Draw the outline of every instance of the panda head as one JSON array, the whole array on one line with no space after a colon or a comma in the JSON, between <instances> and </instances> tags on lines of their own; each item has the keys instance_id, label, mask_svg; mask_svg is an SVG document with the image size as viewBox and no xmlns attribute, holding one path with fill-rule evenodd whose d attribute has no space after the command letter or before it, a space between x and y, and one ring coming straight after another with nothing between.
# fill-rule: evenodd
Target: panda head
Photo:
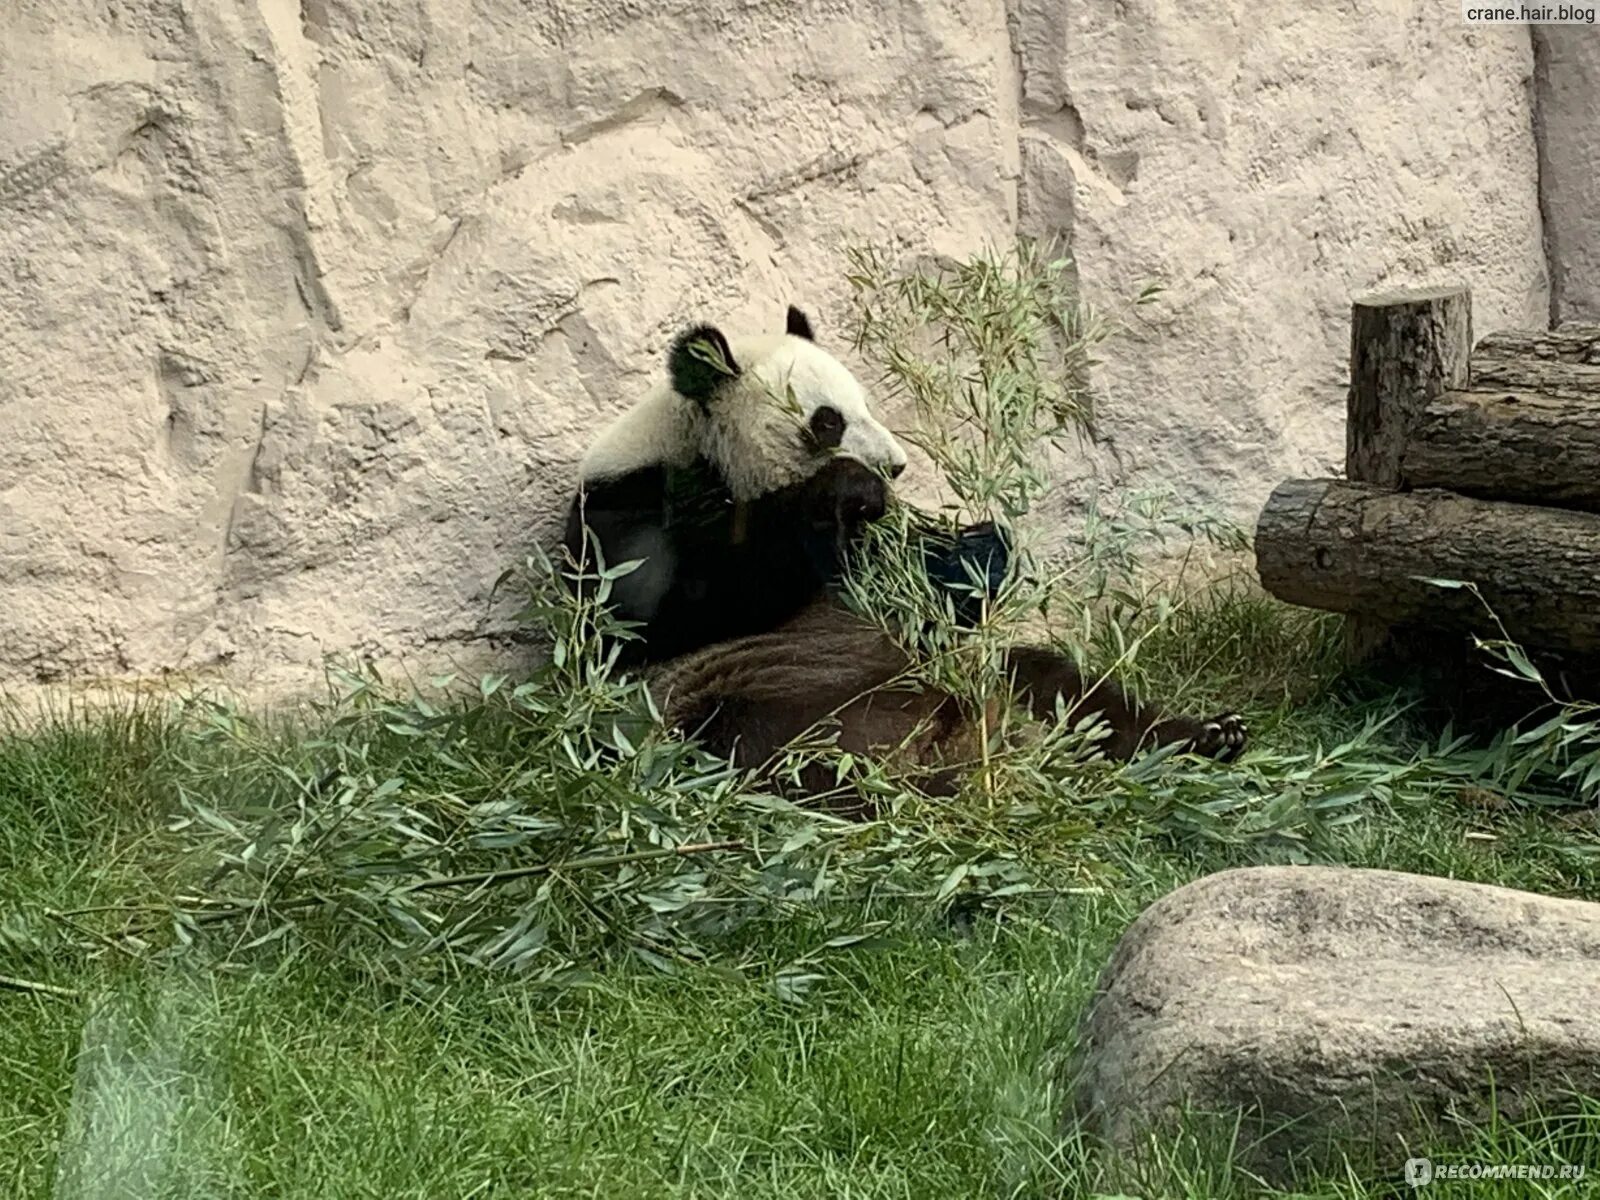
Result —
<instances>
[{"instance_id":1,"label":"panda head","mask_svg":"<svg viewBox=\"0 0 1600 1200\"><path fill-rule=\"evenodd\" d=\"M699 325L684 332L674 341L668 357L671 390L695 413L697 451L720 469L736 499L751 499L809 479L833 456L844 456L896 478L908 462L905 449L873 413L864 388L844 365L816 344L809 320L798 308L789 307L785 333L729 339L713 326Z\"/></svg>"}]
</instances>

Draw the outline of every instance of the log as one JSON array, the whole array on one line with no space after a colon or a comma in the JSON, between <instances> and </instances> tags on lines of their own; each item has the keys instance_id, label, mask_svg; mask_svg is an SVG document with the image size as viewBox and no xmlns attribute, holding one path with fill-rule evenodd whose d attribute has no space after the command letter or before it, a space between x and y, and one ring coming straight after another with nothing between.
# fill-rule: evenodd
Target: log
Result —
<instances>
[{"instance_id":1,"label":"log","mask_svg":"<svg viewBox=\"0 0 1600 1200\"><path fill-rule=\"evenodd\" d=\"M1401 486L1403 452L1425 407L1447 390L1467 386L1472 343L1470 290L1464 287L1387 291L1359 298L1352 303L1350 383L1347 398L1347 478L1393 488ZM1353 614L1344 627L1345 660L1357 664L1384 654L1392 647L1390 630L1384 623Z\"/></svg>"},{"instance_id":2,"label":"log","mask_svg":"<svg viewBox=\"0 0 1600 1200\"><path fill-rule=\"evenodd\" d=\"M1505 331L1486 336L1473 351L1470 366L1471 382L1473 389L1502 389L1513 392L1526 391L1600 401L1600 326L1569 323L1549 331Z\"/></svg>"},{"instance_id":3,"label":"log","mask_svg":"<svg viewBox=\"0 0 1600 1200\"><path fill-rule=\"evenodd\" d=\"M1353 615L1389 625L1413 624L1428 629L1450 628L1498 638L1502 632L1484 606L1485 600L1513 639L1537 647L1589 656L1600 651L1600 515L1471 498L1444 491L1393 492L1371 485L1322 479L1286 481L1272 492L1258 521L1255 540L1258 574L1267 591L1289 603ZM1429 577L1476 583L1483 601L1464 588L1449 589L1424 581Z\"/></svg>"},{"instance_id":4,"label":"log","mask_svg":"<svg viewBox=\"0 0 1600 1200\"><path fill-rule=\"evenodd\" d=\"M1600 389L1589 399L1521 391L1474 389L1446 392L1422 408L1403 450L1400 473L1405 488L1446 488L1467 495L1600 512Z\"/></svg>"},{"instance_id":5,"label":"log","mask_svg":"<svg viewBox=\"0 0 1600 1200\"><path fill-rule=\"evenodd\" d=\"M1391 488L1400 486L1403 450L1425 406L1448 390L1465 388L1469 380L1469 357L1471 349L1470 291L1465 287L1392 291L1357 299L1352 306L1351 362L1347 409L1346 477Z\"/></svg>"}]
</instances>

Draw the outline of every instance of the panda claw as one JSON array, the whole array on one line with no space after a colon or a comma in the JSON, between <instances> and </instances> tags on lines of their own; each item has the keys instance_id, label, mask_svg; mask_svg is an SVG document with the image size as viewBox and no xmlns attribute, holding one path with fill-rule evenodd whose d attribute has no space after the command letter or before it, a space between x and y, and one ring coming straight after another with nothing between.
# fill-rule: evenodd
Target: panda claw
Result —
<instances>
[{"instance_id":1,"label":"panda claw","mask_svg":"<svg viewBox=\"0 0 1600 1200\"><path fill-rule=\"evenodd\" d=\"M1203 722L1199 736L1194 739L1192 752L1224 762L1230 762L1242 752L1248 740L1248 725L1237 713L1225 712L1207 719Z\"/></svg>"}]
</instances>

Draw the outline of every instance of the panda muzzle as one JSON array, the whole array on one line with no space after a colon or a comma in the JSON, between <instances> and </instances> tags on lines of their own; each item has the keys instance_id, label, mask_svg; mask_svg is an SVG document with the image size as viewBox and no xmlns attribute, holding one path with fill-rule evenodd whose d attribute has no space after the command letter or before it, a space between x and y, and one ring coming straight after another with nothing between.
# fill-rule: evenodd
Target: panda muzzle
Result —
<instances>
[{"instance_id":1,"label":"panda muzzle","mask_svg":"<svg viewBox=\"0 0 1600 1200\"><path fill-rule=\"evenodd\" d=\"M820 494L815 497L822 502L816 514L820 523L831 524L842 532L853 531L884 516L888 506L888 489L884 480L869 467L850 459L835 459L818 482Z\"/></svg>"}]
</instances>

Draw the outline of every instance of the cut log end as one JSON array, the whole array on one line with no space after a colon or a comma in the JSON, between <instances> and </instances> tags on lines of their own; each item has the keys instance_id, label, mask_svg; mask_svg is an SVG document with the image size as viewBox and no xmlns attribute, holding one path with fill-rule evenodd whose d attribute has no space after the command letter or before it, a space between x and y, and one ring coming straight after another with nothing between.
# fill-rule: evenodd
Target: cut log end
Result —
<instances>
[{"instance_id":1,"label":"cut log end","mask_svg":"<svg viewBox=\"0 0 1600 1200\"><path fill-rule=\"evenodd\" d=\"M1437 302L1470 301L1470 289L1464 285L1443 285L1432 287L1401 287L1374 291L1357 298L1354 302L1356 308L1375 309L1409 305L1431 305Z\"/></svg>"}]
</instances>

